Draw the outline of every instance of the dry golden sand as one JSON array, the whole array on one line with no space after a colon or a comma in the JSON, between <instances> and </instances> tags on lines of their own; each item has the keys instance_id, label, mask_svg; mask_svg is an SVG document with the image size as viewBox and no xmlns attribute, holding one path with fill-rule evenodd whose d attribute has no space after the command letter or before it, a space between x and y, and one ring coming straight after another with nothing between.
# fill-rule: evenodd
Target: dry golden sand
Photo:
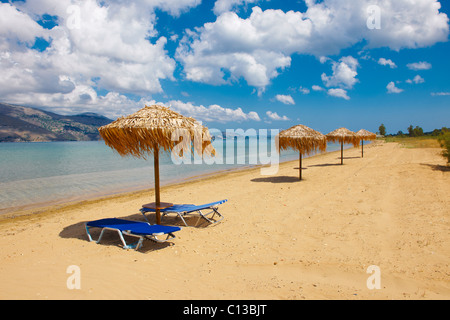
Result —
<instances>
[{"instance_id":1,"label":"dry golden sand","mask_svg":"<svg viewBox=\"0 0 450 320\"><path fill-rule=\"evenodd\" d=\"M116 234L110 234L101 245L87 241L83 222L108 217L118 217L141 220L138 208L153 199L152 191L136 193L46 209L39 214L0 221L0 299L450 299L450 293L450 223L450 174L438 149L407 149L395 143L378 143L365 147L365 157L360 159L360 149L345 150L344 166L340 165L339 153L331 153L304 159L304 181L296 181L298 162L282 163L278 176L264 178L256 168L163 188L161 200L182 203L205 203L225 198L230 201L220 206L226 220L216 225L202 225L182 228L172 245L157 244L147 241L141 251L123 250ZM81 271L81 290L69 290L66 285L69 265L79 266ZM369 275L366 271L371 264L381 269L381 289L369 290L366 285ZM177 219L167 218L166 223L178 223ZM188 221L194 225L198 219L194 218Z\"/></svg>"}]
</instances>

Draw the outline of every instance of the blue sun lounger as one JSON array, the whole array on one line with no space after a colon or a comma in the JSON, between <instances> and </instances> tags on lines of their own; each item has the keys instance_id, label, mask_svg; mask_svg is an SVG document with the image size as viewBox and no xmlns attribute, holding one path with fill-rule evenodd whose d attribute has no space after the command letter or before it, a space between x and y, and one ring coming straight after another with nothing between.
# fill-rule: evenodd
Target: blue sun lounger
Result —
<instances>
[{"instance_id":1,"label":"blue sun lounger","mask_svg":"<svg viewBox=\"0 0 450 320\"><path fill-rule=\"evenodd\" d=\"M87 235L90 241L100 242L106 230L116 231L118 233L123 245L123 249L133 249L138 250L141 246L144 239L146 239L161 243L165 242L174 238L173 233L182 229L178 227L155 225L150 225L149 223L143 222L132 221L114 218L107 219L103 219L86 223L85 226ZM93 240L89 230L92 228L101 228L102 230L97 241ZM127 244L123 236L124 235L135 237L139 239L138 241L132 244ZM164 240L159 239L156 237L166 235L168 237Z\"/></svg>"},{"instance_id":2,"label":"blue sun lounger","mask_svg":"<svg viewBox=\"0 0 450 320\"><path fill-rule=\"evenodd\" d=\"M170 213L176 213L181 219L186 226L188 226L183 216L194 213L198 213L199 215L210 223L216 223L224 219L223 215L218 212L218 205L225 203L227 199L215 202L202 205L184 204L177 204L167 208L160 210L162 217ZM151 208L142 207L140 210L146 220L148 221L144 213L155 212L155 210ZM219 216L219 220L214 220L215 215ZM206 213L203 213L202 210L212 210ZM208 216L213 215L210 217Z\"/></svg>"}]
</instances>

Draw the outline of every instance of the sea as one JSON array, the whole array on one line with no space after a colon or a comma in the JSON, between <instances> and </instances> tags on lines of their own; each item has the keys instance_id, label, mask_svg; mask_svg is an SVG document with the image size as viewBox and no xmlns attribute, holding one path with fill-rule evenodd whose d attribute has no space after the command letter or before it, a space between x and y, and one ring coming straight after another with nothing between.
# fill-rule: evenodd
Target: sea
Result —
<instances>
[{"instance_id":1,"label":"sea","mask_svg":"<svg viewBox=\"0 0 450 320\"><path fill-rule=\"evenodd\" d=\"M78 201L128 192L154 188L154 166L152 154L145 159L121 156L102 141L74 142L41 142L19 143L0 143L0 214L10 213L19 210L74 201ZM220 139L214 139L213 144L217 156L203 159L191 157L179 158L168 152L162 152L160 156L160 182L162 186L203 177L225 171L234 170L266 164L289 161L298 159L298 153L292 150L275 153L274 139L268 138L246 139L242 140L235 137ZM327 151L339 150L340 144L329 143Z\"/></svg>"}]
</instances>

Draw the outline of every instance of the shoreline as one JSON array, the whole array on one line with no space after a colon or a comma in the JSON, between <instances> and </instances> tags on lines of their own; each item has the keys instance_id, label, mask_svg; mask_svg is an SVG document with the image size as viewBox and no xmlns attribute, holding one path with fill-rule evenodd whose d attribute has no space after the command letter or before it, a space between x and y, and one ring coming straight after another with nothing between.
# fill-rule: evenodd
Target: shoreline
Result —
<instances>
[{"instance_id":1,"label":"shoreline","mask_svg":"<svg viewBox=\"0 0 450 320\"><path fill-rule=\"evenodd\" d=\"M132 190L118 190L113 192L99 193L89 196L79 196L73 199L67 200L63 199L59 200L53 200L21 206L12 207L0 209L0 222L7 220L16 219L22 217L28 217L42 214L48 211L63 210L66 208L71 208L78 205L82 205L130 197L139 197L147 193L154 196L154 187L145 187ZM248 164L241 167L220 170L202 174L197 174L193 176L181 179L180 181L171 181L161 184L161 192L168 188L187 185L193 182L204 181L211 179L219 178L226 175L237 172L250 172L254 170L259 170L264 167L268 167L268 165L252 165ZM328 154L339 153L338 150L315 154L310 156L304 156L303 159L314 158L324 156ZM281 161L279 164L280 167L291 163L298 163L298 160L291 160ZM349 147L343 150L361 149L353 147ZM372 141L372 145L378 143Z\"/></svg>"}]
</instances>

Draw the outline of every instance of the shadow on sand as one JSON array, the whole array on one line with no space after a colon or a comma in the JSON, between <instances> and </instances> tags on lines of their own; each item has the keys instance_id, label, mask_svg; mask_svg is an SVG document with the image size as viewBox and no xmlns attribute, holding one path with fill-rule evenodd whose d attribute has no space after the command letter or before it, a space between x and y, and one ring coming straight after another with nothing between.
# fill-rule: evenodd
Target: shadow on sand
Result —
<instances>
[{"instance_id":1,"label":"shadow on sand","mask_svg":"<svg viewBox=\"0 0 450 320\"><path fill-rule=\"evenodd\" d=\"M329 164L323 164L311 165L308 167L321 167L336 166L342 166L342 164L340 163L331 163Z\"/></svg>"},{"instance_id":2,"label":"shadow on sand","mask_svg":"<svg viewBox=\"0 0 450 320\"><path fill-rule=\"evenodd\" d=\"M253 182L260 182L279 183L290 183L299 182L299 178L298 177L286 176L277 176L273 177L269 177L257 178L250 180Z\"/></svg>"},{"instance_id":3,"label":"shadow on sand","mask_svg":"<svg viewBox=\"0 0 450 320\"><path fill-rule=\"evenodd\" d=\"M60 238L71 239L75 239L84 241L87 243L89 242L86 231L85 224L89 221L81 221L65 227L59 234ZM122 243L116 231L107 231L103 236L101 242L97 245L122 247ZM150 240L144 242L143 246L137 251L143 253L160 250L172 245L172 242L158 243ZM210 225L207 221L196 216L185 216L184 218L189 227L205 228ZM178 216L174 215L167 215L162 220L163 225L186 227ZM140 213L122 217L120 219L135 221L146 222L143 216ZM90 228L90 234L95 241L99 237L101 230L100 228ZM155 214L147 214L147 218L151 224L155 224ZM124 235L124 238L127 243L132 243L136 241L136 237L131 237Z\"/></svg>"},{"instance_id":4,"label":"shadow on sand","mask_svg":"<svg viewBox=\"0 0 450 320\"><path fill-rule=\"evenodd\" d=\"M450 172L450 166L436 165L428 164L424 164L422 163L421 165L430 167L433 171Z\"/></svg>"}]
</instances>

